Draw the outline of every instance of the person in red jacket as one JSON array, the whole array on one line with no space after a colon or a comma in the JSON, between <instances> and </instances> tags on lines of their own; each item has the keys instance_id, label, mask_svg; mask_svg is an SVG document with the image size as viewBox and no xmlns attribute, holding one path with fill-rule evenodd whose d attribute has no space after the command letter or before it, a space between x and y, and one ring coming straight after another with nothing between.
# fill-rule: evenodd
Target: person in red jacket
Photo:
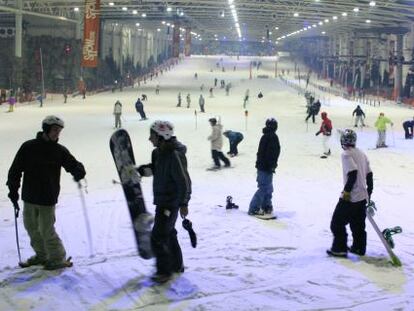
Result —
<instances>
[{"instance_id":1,"label":"person in red jacket","mask_svg":"<svg viewBox=\"0 0 414 311\"><path fill-rule=\"evenodd\" d=\"M317 136L322 133L323 134L323 138L322 143L323 141L323 147L324 151L322 156L320 157L323 158L327 158L331 153L329 146L329 139L331 135L332 131L332 124L331 120L327 117L327 113L326 112L322 112L321 114L322 122L320 129L315 135Z\"/></svg>"}]
</instances>

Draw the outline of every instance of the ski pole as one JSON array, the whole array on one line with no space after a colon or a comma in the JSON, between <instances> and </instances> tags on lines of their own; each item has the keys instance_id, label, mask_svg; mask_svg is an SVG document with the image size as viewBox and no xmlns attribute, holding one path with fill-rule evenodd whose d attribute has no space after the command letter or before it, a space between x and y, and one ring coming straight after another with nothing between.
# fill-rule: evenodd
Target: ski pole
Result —
<instances>
[{"instance_id":1,"label":"ski pole","mask_svg":"<svg viewBox=\"0 0 414 311\"><path fill-rule=\"evenodd\" d=\"M91 232L90 223L88 215L86 206L85 199L82 189L82 185L80 181L77 182L82 204L83 211L87 233L89 245L90 255L90 257L94 257L93 251L92 236Z\"/></svg>"},{"instance_id":2,"label":"ski pole","mask_svg":"<svg viewBox=\"0 0 414 311\"><path fill-rule=\"evenodd\" d=\"M16 239L17 249L18 253L19 263L21 263L21 257L19 241L18 226L17 221L17 217L18 219L20 209L18 204L17 202L13 202L14 207L15 229Z\"/></svg>"}]
</instances>

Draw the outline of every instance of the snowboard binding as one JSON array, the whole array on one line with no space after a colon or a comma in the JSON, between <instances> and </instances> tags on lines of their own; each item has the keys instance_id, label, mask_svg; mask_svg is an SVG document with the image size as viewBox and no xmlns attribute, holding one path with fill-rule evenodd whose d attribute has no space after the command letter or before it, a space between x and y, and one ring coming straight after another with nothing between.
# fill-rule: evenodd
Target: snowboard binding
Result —
<instances>
[{"instance_id":1,"label":"snowboard binding","mask_svg":"<svg viewBox=\"0 0 414 311\"><path fill-rule=\"evenodd\" d=\"M226 201L226 209L238 209L239 207L239 206L232 202L232 198L233 200L232 196L227 196Z\"/></svg>"},{"instance_id":2,"label":"snowboard binding","mask_svg":"<svg viewBox=\"0 0 414 311\"><path fill-rule=\"evenodd\" d=\"M402 228L400 226L396 226L396 227L384 229L382 232L382 234L387 242L391 248L395 248L395 244L392 237L395 234L401 233L402 232Z\"/></svg>"},{"instance_id":3,"label":"snowboard binding","mask_svg":"<svg viewBox=\"0 0 414 311\"><path fill-rule=\"evenodd\" d=\"M370 200L367 204L366 209L366 213L370 215L372 218L375 214L375 213L377 210L376 206L374 201Z\"/></svg>"}]
</instances>

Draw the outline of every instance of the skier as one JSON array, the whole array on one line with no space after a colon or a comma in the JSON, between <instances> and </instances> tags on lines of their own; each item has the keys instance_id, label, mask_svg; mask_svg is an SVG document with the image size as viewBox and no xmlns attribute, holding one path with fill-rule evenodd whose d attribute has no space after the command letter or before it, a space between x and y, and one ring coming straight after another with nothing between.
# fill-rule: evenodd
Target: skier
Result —
<instances>
[{"instance_id":1,"label":"skier","mask_svg":"<svg viewBox=\"0 0 414 311\"><path fill-rule=\"evenodd\" d=\"M364 122L365 116L365 114L359 105L357 105L357 106L354 111L353 110L352 116L356 115L355 122L355 123L354 127L358 127L358 123L361 123L362 128L363 127L365 126Z\"/></svg>"},{"instance_id":2,"label":"skier","mask_svg":"<svg viewBox=\"0 0 414 311\"><path fill-rule=\"evenodd\" d=\"M156 258L156 273L152 276L152 280L158 283L163 283L171 279L173 273L184 273L184 267L181 249L177 239L177 232L175 228L175 224L179 213L183 219L188 215L188 203L191 197L191 181L187 170L186 147L178 141L173 132L173 125L167 121L155 121L151 126L149 139L155 148L152 152L152 160L150 164L138 166L138 171L141 176L153 176L154 205L156 206L155 216L155 220L151 236L151 245Z\"/></svg>"},{"instance_id":3,"label":"skier","mask_svg":"<svg viewBox=\"0 0 414 311\"><path fill-rule=\"evenodd\" d=\"M199 100L200 112L204 113L205 112L204 108L205 102L205 100L202 94L200 94Z\"/></svg>"},{"instance_id":4,"label":"skier","mask_svg":"<svg viewBox=\"0 0 414 311\"><path fill-rule=\"evenodd\" d=\"M145 120L147 119L146 115L144 111L144 107L142 101L138 98L135 104L136 111L140 114L141 118L141 120Z\"/></svg>"},{"instance_id":5,"label":"skier","mask_svg":"<svg viewBox=\"0 0 414 311\"><path fill-rule=\"evenodd\" d=\"M255 166L257 170L257 182L258 188L251 201L249 207L248 214L253 216L257 215L272 214L273 210L272 198L273 188L273 174L278 165L278 160L280 153L280 146L279 139L276 133L279 124L275 118L268 118L262 131L263 134L260 140L257 155L256 165Z\"/></svg>"},{"instance_id":6,"label":"skier","mask_svg":"<svg viewBox=\"0 0 414 311\"><path fill-rule=\"evenodd\" d=\"M314 100L314 99L311 95L309 98L310 107L309 105L308 110L308 115L305 120L307 122L310 117L312 117L312 122L315 123L315 116L319 114L320 109L321 105L320 101L318 99L315 103Z\"/></svg>"},{"instance_id":7,"label":"skier","mask_svg":"<svg viewBox=\"0 0 414 311\"><path fill-rule=\"evenodd\" d=\"M259 100L260 99L263 98L263 93L260 91L258 95Z\"/></svg>"},{"instance_id":8,"label":"skier","mask_svg":"<svg viewBox=\"0 0 414 311\"><path fill-rule=\"evenodd\" d=\"M118 99L114 105L114 109L113 112L115 119L115 128L121 128L122 124L121 123L122 105L120 101Z\"/></svg>"},{"instance_id":9,"label":"skier","mask_svg":"<svg viewBox=\"0 0 414 311\"><path fill-rule=\"evenodd\" d=\"M181 107L182 98L181 97L181 92L179 92L178 95L177 100L178 98L178 102L176 106L177 107Z\"/></svg>"},{"instance_id":10,"label":"skier","mask_svg":"<svg viewBox=\"0 0 414 311\"><path fill-rule=\"evenodd\" d=\"M373 190L373 176L367 156L356 146L357 135L353 130L347 129L341 135L341 145L344 151L341 156L342 160L344 187L333 214L330 226L331 231L334 237L332 247L326 251L329 255L339 257L347 257L347 251L362 256L366 253L367 235L365 229L366 208L367 200L369 201ZM347 246L347 238L346 225L349 224L352 232L353 240L353 244L349 249Z\"/></svg>"},{"instance_id":11,"label":"skier","mask_svg":"<svg viewBox=\"0 0 414 311\"><path fill-rule=\"evenodd\" d=\"M194 79L197 80L198 78L198 76L197 71L194 75Z\"/></svg>"},{"instance_id":12,"label":"skier","mask_svg":"<svg viewBox=\"0 0 414 311\"><path fill-rule=\"evenodd\" d=\"M8 112L13 112L14 110L14 106L16 103L16 99L14 95L14 91L12 90L11 89L10 94L8 101L9 105L9 109Z\"/></svg>"},{"instance_id":13,"label":"skier","mask_svg":"<svg viewBox=\"0 0 414 311\"><path fill-rule=\"evenodd\" d=\"M231 83L228 83L225 88L226 94L226 96L229 96L230 89L231 87Z\"/></svg>"},{"instance_id":14,"label":"skier","mask_svg":"<svg viewBox=\"0 0 414 311\"><path fill-rule=\"evenodd\" d=\"M393 126L393 124L391 120L389 118L385 117L384 113L381 112L375 123L375 127L377 128L378 133L378 137L377 141L376 148L379 148L388 147L385 142L386 142L386 124L389 123Z\"/></svg>"},{"instance_id":15,"label":"skier","mask_svg":"<svg viewBox=\"0 0 414 311\"><path fill-rule=\"evenodd\" d=\"M221 168L220 160L224 162L224 167L230 167L230 163L229 159L225 156L221 150L223 145L222 138L222 125L218 123L216 118L210 118L209 121L212 128L212 132L211 135L207 139L211 141L211 145L212 157L214 162L214 166L210 169L213 170L217 170Z\"/></svg>"},{"instance_id":16,"label":"skier","mask_svg":"<svg viewBox=\"0 0 414 311\"><path fill-rule=\"evenodd\" d=\"M246 106L249 100L249 89L247 89L245 93L244 101L243 104L243 108L246 109Z\"/></svg>"},{"instance_id":17,"label":"skier","mask_svg":"<svg viewBox=\"0 0 414 311\"><path fill-rule=\"evenodd\" d=\"M19 198L18 190L20 186L20 181L23 173L22 199L24 203L23 217L24 225L30 238L30 243L36 254L24 262L19 263L22 268L34 265L43 265L45 270L55 270L73 265L66 258L66 251L54 227L55 219L55 206L57 202L60 188L60 173L62 167L73 176L75 181L79 182L86 174L83 164L77 161L66 148L58 143L58 138L64 126L63 120L53 115L45 118L42 122L42 132L38 132L36 138L25 142L19 149L9 170L7 183L9 190L8 196L15 206Z\"/></svg>"},{"instance_id":18,"label":"skier","mask_svg":"<svg viewBox=\"0 0 414 311\"><path fill-rule=\"evenodd\" d=\"M190 93L188 93L186 97L187 107L188 108L190 108L191 100Z\"/></svg>"},{"instance_id":19,"label":"skier","mask_svg":"<svg viewBox=\"0 0 414 311\"><path fill-rule=\"evenodd\" d=\"M37 102L38 100L40 104L40 107L43 107L43 95L41 94L39 94L36 98Z\"/></svg>"},{"instance_id":20,"label":"skier","mask_svg":"<svg viewBox=\"0 0 414 311\"><path fill-rule=\"evenodd\" d=\"M159 95L160 91L160 87L157 83L155 91L156 95Z\"/></svg>"},{"instance_id":21,"label":"skier","mask_svg":"<svg viewBox=\"0 0 414 311\"><path fill-rule=\"evenodd\" d=\"M66 88L65 87L63 94L64 99L64 103L67 103L68 92Z\"/></svg>"},{"instance_id":22,"label":"skier","mask_svg":"<svg viewBox=\"0 0 414 311\"><path fill-rule=\"evenodd\" d=\"M228 138L230 147L230 151L227 154L231 157L237 156L238 152L237 146L243 139L244 138L242 133L234 131L228 130L227 130L223 132L223 135Z\"/></svg>"},{"instance_id":23,"label":"skier","mask_svg":"<svg viewBox=\"0 0 414 311\"><path fill-rule=\"evenodd\" d=\"M216 77L214 80L214 87L218 86L217 85L218 80Z\"/></svg>"},{"instance_id":24,"label":"skier","mask_svg":"<svg viewBox=\"0 0 414 311\"><path fill-rule=\"evenodd\" d=\"M210 96L210 98L213 98L214 97L213 92L213 88L212 86L209 90Z\"/></svg>"},{"instance_id":25,"label":"skier","mask_svg":"<svg viewBox=\"0 0 414 311\"><path fill-rule=\"evenodd\" d=\"M322 121L320 129L315 135L317 136L322 133L323 135L323 141L322 139L323 145L323 150L324 150L323 154L320 158L327 158L331 153L329 146L329 139L331 135L332 129L332 124L331 120L327 117L327 113L322 111L321 115Z\"/></svg>"},{"instance_id":26,"label":"skier","mask_svg":"<svg viewBox=\"0 0 414 311\"><path fill-rule=\"evenodd\" d=\"M403 126L405 133L405 139L413 139L414 125L414 116L412 120L408 120L404 122L403 121Z\"/></svg>"}]
</instances>

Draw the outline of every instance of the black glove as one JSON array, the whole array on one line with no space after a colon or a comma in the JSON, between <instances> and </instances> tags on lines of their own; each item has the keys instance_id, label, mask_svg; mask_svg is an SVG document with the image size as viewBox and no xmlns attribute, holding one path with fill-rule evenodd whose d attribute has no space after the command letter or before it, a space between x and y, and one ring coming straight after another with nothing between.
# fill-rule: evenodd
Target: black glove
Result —
<instances>
[{"instance_id":1,"label":"black glove","mask_svg":"<svg viewBox=\"0 0 414 311\"><path fill-rule=\"evenodd\" d=\"M317 136L322 132L319 131L315 133L315 136Z\"/></svg>"},{"instance_id":2,"label":"black glove","mask_svg":"<svg viewBox=\"0 0 414 311\"><path fill-rule=\"evenodd\" d=\"M17 191L11 190L10 189L8 196L12 203L15 204L17 203L19 199L19 195Z\"/></svg>"},{"instance_id":3,"label":"black glove","mask_svg":"<svg viewBox=\"0 0 414 311\"><path fill-rule=\"evenodd\" d=\"M197 238L196 234L192 228L192 223L189 219L185 219L182 221L182 225L184 229L188 231L190 238L192 247L195 248L196 248L197 244Z\"/></svg>"},{"instance_id":4,"label":"black glove","mask_svg":"<svg viewBox=\"0 0 414 311\"><path fill-rule=\"evenodd\" d=\"M149 164L145 164L147 165L140 165L137 169L138 173L142 176L143 176L147 177L152 176L152 172L151 165Z\"/></svg>"},{"instance_id":5,"label":"black glove","mask_svg":"<svg viewBox=\"0 0 414 311\"><path fill-rule=\"evenodd\" d=\"M84 168L83 164L79 162L73 175L75 181L78 182L84 178L86 174L85 168Z\"/></svg>"}]
</instances>

